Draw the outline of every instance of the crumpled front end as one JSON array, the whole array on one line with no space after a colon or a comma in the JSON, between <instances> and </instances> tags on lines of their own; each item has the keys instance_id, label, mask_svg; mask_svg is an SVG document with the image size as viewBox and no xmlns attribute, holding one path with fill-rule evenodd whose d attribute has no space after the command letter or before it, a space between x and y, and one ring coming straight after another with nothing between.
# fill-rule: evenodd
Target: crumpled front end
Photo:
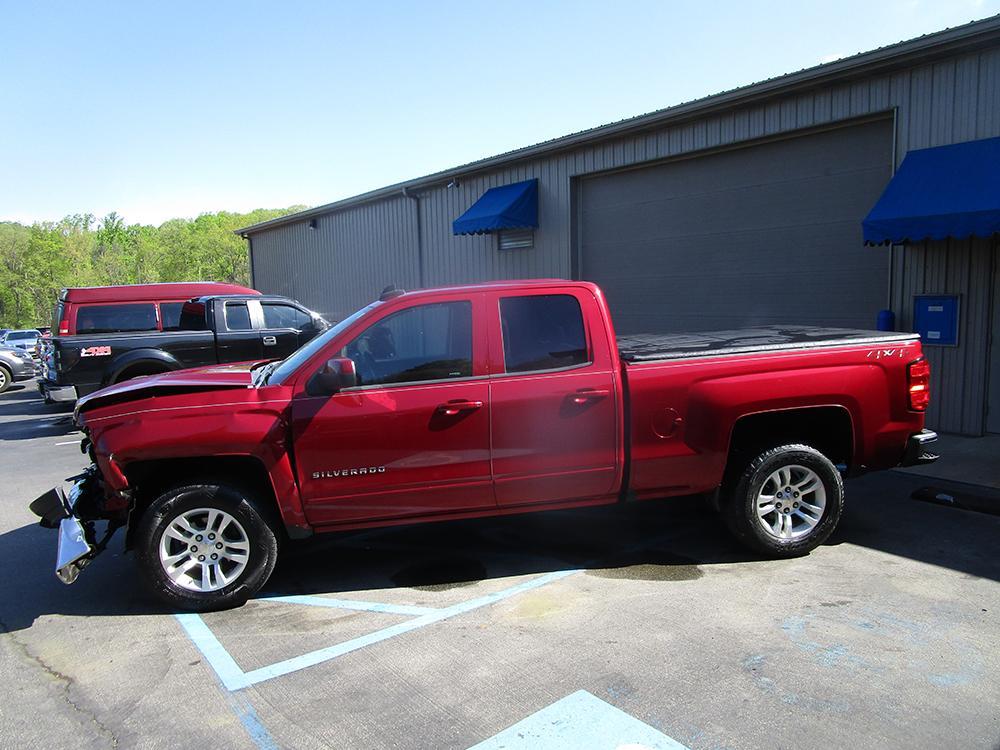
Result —
<instances>
[{"instance_id":1,"label":"crumpled front end","mask_svg":"<svg viewBox=\"0 0 1000 750\"><path fill-rule=\"evenodd\" d=\"M40 525L46 528L58 529L57 549L55 569L56 576L64 583L71 584L91 561L104 550L116 530L126 524L131 503L127 491L109 489L96 465L91 465L83 473L68 479L72 484L67 494L61 487L53 488L30 503L29 509L41 518ZM86 453L89 449L89 438L84 438L81 447ZM106 524L99 540L97 525L100 521Z\"/></svg>"}]
</instances>

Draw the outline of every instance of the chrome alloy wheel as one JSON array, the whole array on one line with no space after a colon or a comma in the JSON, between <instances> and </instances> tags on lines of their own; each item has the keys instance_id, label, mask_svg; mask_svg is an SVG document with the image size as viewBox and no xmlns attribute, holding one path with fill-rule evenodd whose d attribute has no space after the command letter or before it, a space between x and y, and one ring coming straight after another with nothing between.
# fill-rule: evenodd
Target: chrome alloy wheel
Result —
<instances>
[{"instance_id":1,"label":"chrome alloy wheel","mask_svg":"<svg viewBox=\"0 0 1000 750\"><path fill-rule=\"evenodd\" d=\"M813 470L800 465L788 465L778 469L768 476L757 495L756 502L758 521L768 534L780 540L791 540L800 538L810 533L821 522L826 506L826 492L823 482Z\"/></svg>"},{"instance_id":2,"label":"chrome alloy wheel","mask_svg":"<svg viewBox=\"0 0 1000 750\"><path fill-rule=\"evenodd\" d=\"M0 367L0 391L3 391L7 385L7 377L5 369L2 367Z\"/></svg>"},{"instance_id":3,"label":"chrome alloy wheel","mask_svg":"<svg viewBox=\"0 0 1000 750\"><path fill-rule=\"evenodd\" d=\"M244 527L231 515L215 508L200 508L185 512L173 519L161 536L159 547L159 560L166 575L176 584L186 589L201 592L217 591L236 580L246 569L249 558L250 542Z\"/></svg>"}]
</instances>

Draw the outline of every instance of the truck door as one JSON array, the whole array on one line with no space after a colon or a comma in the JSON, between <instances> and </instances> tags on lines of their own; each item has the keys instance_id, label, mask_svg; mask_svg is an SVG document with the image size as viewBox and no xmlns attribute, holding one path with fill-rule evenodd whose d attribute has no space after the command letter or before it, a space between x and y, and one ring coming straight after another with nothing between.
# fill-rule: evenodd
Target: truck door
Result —
<instances>
[{"instance_id":1,"label":"truck door","mask_svg":"<svg viewBox=\"0 0 1000 750\"><path fill-rule=\"evenodd\" d=\"M216 324L216 336L218 359L220 363L228 363L263 359L263 348L259 330L253 327L249 309L246 300L214 300L213 305ZM220 311L219 305L224 305Z\"/></svg>"},{"instance_id":2,"label":"truck door","mask_svg":"<svg viewBox=\"0 0 1000 750\"><path fill-rule=\"evenodd\" d=\"M329 357L348 357L354 361L359 385L330 396L296 395L292 407L296 468L308 522L319 525L496 507L491 482L489 439L490 410L485 338L481 327L473 329L473 316L483 319L481 294L467 298L430 301L397 311L375 321Z\"/></svg>"},{"instance_id":3,"label":"truck door","mask_svg":"<svg viewBox=\"0 0 1000 750\"><path fill-rule=\"evenodd\" d=\"M492 294L495 326L491 335L490 399L492 407L492 449L495 490L500 507L589 498L604 498L616 493L620 473L618 379L604 327L589 329L580 304L595 308L595 302L584 289L565 292L546 291L505 297L502 292Z\"/></svg>"},{"instance_id":4,"label":"truck door","mask_svg":"<svg viewBox=\"0 0 1000 750\"><path fill-rule=\"evenodd\" d=\"M275 359L284 359L300 346L300 330L299 319L306 316L290 304L274 301L263 301L249 300L249 305L260 332L263 357Z\"/></svg>"}]
</instances>

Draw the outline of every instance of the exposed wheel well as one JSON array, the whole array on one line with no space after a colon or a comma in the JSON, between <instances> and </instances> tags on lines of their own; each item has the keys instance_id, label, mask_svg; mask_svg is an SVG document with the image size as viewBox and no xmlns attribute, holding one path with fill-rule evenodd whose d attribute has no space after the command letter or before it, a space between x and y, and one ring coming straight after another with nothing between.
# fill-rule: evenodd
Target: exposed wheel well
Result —
<instances>
[{"instance_id":1,"label":"exposed wheel well","mask_svg":"<svg viewBox=\"0 0 1000 750\"><path fill-rule=\"evenodd\" d=\"M170 371L170 368L160 363L154 362L142 362L128 366L117 375L113 382L118 383L129 380L136 377L148 375L158 374Z\"/></svg>"},{"instance_id":2,"label":"exposed wheel well","mask_svg":"<svg viewBox=\"0 0 1000 750\"><path fill-rule=\"evenodd\" d=\"M841 407L809 407L748 415L737 420L732 432L727 470L768 448L783 444L802 443L816 448L835 464L850 466L853 455L854 438L852 421L849 412Z\"/></svg>"},{"instance_id":3,"label":"exposed wheel well","mask_svg":"<svg viewBox=\"0 0 1000 750\"><path fill-rule=\"evenodd\" d=\"M262 462L253 456L209 456L133 462L126 467L125 474L131 487L135 490L135 505L129 524L129 532L126 539L126 548L131 547L132 530L136 528L138 520L154 500L170 488L190 484L213 482L223 483L246 491L260 501L258 509L277 533L284 533L284 527L277 504L270 478Z\"/></svg>"}]
</instances>

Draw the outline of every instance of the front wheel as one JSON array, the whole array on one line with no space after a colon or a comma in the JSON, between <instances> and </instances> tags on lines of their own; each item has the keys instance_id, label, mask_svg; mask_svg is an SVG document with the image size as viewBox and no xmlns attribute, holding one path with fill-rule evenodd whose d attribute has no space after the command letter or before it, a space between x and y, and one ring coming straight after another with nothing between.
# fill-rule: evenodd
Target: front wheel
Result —
<instances>
[{"instance_id":1,"label":"front wheel","mask_svg":"<svg viewBox=\"0 0 1000 750\"><path fill-rule=\"evenodd\" d=\"M844 500L843 482L837 469L827 457L810 446L795 444L776 447L764 451L745 464L744 469L723 487L721 510L728 526L740 542L756 552L775 558L789 558L807 554L827 539L839 522Z\"/></svg>"},{"instance_id":2,"label":"front wheel","mask_svg":"<svg viewBox=\"0 0 1000 750\"><path fill-rule=\"evenodd\" d=\"M245 490L222 484L194 484L171 489L155 500L141 518L137 531L136 549L140 570L154 594L171 605L191 611L206 611L240 606L266 583L274 568L278 549L277 536L258 508L255 500Z\"/></svg>"},{"instance_id":3,"label":"front wheel","mask_svg":"<svg viewBox=\"0 0 1000 750\"><path fill-rule=\"evenodd\" d=\"M5 392L10 386L13 381L12 375L10 373L4 366L0 365L0 393Z\"/></svg>"}]
</instances>

